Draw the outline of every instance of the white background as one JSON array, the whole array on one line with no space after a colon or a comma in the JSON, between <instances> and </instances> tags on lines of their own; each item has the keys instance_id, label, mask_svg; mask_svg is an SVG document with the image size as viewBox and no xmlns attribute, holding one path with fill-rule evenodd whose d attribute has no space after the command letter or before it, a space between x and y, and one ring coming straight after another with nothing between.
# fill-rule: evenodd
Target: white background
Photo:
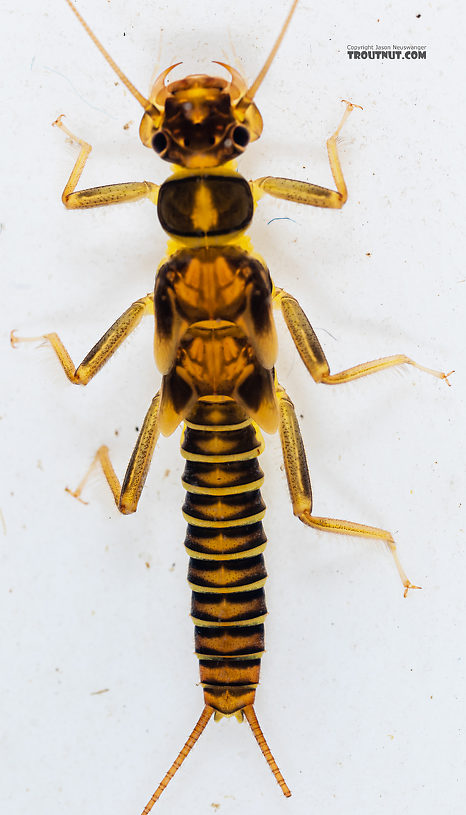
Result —
<instances>
[{"instance_id":1,"label":"white background","mask_svg":"<svg viewBox=\"0 0 466 815\"><path fill-rule=\"evenodd\" d=\"M464 215L460 169L465 145L457 144L464 120L458 38L460 5L411 2L352 4L338 0L326 4L302 1L277 58L256 99L266 122L261 142L251 145L239 168L247 178L276 173L332 186L324 144L343 112L342 97L365 107L350 116L339 147L350 198L342 212L310 209L269 199L261 201L251 233L256 249L266 258L275 281L299 298L322 341L333 371L383 355L404 352L425 365L455 371L451 387L413 369L393 370L337 388L317 387L308 376L280 320L279 377L296 403L308 454L315 494L315 512L381 526L394 532L408 576L424 588L405 599L390 557L379 544L315 533L292 517L277 438L270 438L261 463L266 473L268 597L267 645L256 709L267 738L294 796L284 800L246 725L227 720L211 725L157 805L158 813L275 813L455 815L463 811L465 788L464 513L464 328L466 277L458 243ZM65 494L64 485L76 486L100 443L108 443L118 473L123 474L143 416L160 381L152 360L152 329L149 319L87 389L70 387L50 350L26 344L14 352L8 346L9 328L25 336L57 330L77 364L109 325L135 299L150 290L166 241L149 202L85 212L66 212L59 198L78 151L50 123L62 112L70 128L94 145L82 185L149 179L160 183L170 169L138 141L139 106L109 69L63 1L2 3L3 146L2 151L2 386L1 596L2 812L17 815L137 815L181 747L203 708L189 612L178 435L159 443L137 516L119 517L103 478L96 474L86 491L87 507ZM211 58L236 63L250 81L257 74L284 18L288 3L161 0L80 0L79 9L139 90L147 95L153 73L182 58L178 74L213 70ZM427 45L427 61L349 61L346 45L395 43Z\"/></svg>"}]
</instances>

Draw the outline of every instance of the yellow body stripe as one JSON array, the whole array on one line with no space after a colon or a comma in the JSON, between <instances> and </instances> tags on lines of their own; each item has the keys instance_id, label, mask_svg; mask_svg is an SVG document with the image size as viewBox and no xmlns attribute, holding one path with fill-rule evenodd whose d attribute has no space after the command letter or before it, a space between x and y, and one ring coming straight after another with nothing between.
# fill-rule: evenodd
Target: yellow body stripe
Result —
<instances>
[{"instance_id":1,"label":"yellow body stripe","mask_svg":"<svg viewBox=\"0 0 466 815\"><path fill-rule=\"evenodd\" d=\"M216 690L220 688L227 688L231 691L231 688L240 689L242 690L255 689L258 687L258 683L253 684L237 685L220 685L205 683L200 683L201 687Z\"/></svg>"},{"instance_id":2,"label":"yellow body stripe","mask_svg":"<svg viewBox=\"0 0 466 815\"><path fill-rule=\"evenodd\" d=\"M240 494L260 489L264 482L264 478L262 477L256 481L245 484L232 487L201 487L196 485L192 485L182 480L182 485L185 490L190 493L221 496L226 495Z\"/></svg>"},{"instance_id":3,"label":"yellow body stripe","mask_svg":"<svg viewBox=\"0 0 466 815\"><path fill-rule=\"evenodd\" d=\"M250 619L239 621L229 621L225 622L201 620L192 616L191 617L192 621L195 626L202 627L247 627L263 623L267 615L266 614Z\"/></svg>"},{"instance_id":4,"label":"yellow body stripe","mask_svg":"<svg viewBox=\"0 0 466 815\"><path fill-rule=\"evenodd\" d=\"M239 454L221 455L207 455L190 453L183 449L181 449L181 456L187 460L199 462L212 463L220 463L250 460L259 456L264 451L264 443L262 442L260 446L251 450Z\"/></svg>"},{"instance_id":5,"label":"yellow body stripe","mask_svg":"<svg viewBox=\"0 0 466 815\"><path fill-rule=\"evenodd\" d=\"M186 522L194 526L209 528L221 528L248 525L261 521L265 515L265 509L255 515L244 518L229 520L214 521L196 518L189 515L183 511L182 513Z\"/></svg>"},{"instance_id":6,"label":"yellow body stripe","mask_svg":"<svg viewBox=\"0 0 466 815\"><path fill-rule=\"evenodd\" d=\"M261 659L265 651L263 651L250 654L226 655L227 654L215 655L208 655L195 652L195 656L197 656L199 660L206 660L215 661L227 659L236 660L250 660Z\"/></svg>"},{"instance_id":7,"label":"yellow body stripe","mask_svg":"<svg viewBox=\"0 0 466 815\"><path fill-rule=\"evenodd\" d=\"M202 431L219 432L226 432L238 430L253 424L250 418L240 423L233 425L203 425L195 424L186 420L184 422L185 425L191 429Z\"/></svg>"},{"instance_id":8,"label":"yellow body stripe","mask_svg":"<svg viewBox=\"0 0 466 815\"><path fill-rule=\"evenodd\" d=\"M192 591L200 593L226 594L252 591L259 588L262 588L265 584L267 578L263 578L250 584L244 584L234 587L210 587L200 586L188 581L188 584Z\"/></svg>"},{"instance_id":9,"label":"yellow body stripe","mask_svg":"<svg viewBox=\"0 0 466 815\"><path fill-rule=\"evenodd\" d=\"M233 560L253 557L263 552L266 547L266 542L265 542L259 546L252 549L231 553L225 553L218 554L199 552L194 551L185 546L185 550L190 558L201 560Z\"/></svg>"}]
</instances>

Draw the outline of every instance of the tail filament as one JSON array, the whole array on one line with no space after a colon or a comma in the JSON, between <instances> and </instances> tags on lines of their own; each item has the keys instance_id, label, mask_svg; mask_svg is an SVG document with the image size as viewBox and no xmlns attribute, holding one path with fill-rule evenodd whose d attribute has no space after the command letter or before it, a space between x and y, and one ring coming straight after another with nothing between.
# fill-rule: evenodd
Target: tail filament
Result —
<instances>
[{"instance_id":1,"label":"tail filament","mask_svg":"<svg viewBox=\"0 0 466 815\"><path fill-rule=\"evenodd\" d=\"M150 799L142 811L142 815L148 815L152 808L195 744L205 728L214 711L212 707L206 705L200 717L193 730L182 749Z\"/></svg>"},{"instance_id":2,"label":"tail filament","mask_svg":"<svg viewBox=\"0 0 466 815\"><path fill-rule=\"evenodd\" d=\"M268 764L274 775L277 782L281 788L285 797L291 797L291 792L286 783L268 746L257 719L254 709L252 705L244 707L243 712L250 726L254 736Z\"/></svg>"}]
</instances>

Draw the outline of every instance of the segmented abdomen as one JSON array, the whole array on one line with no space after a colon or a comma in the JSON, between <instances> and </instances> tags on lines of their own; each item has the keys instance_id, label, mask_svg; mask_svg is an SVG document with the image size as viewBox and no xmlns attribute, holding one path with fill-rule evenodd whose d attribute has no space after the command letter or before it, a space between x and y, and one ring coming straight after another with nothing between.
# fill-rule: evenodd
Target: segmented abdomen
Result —
<instances>
[{"instance_id":1,"label":"segmented abdomen","mask_svg":"<svg viewBox=\"0 0 466 815\"><path fill-rule=\"evenodd\" d=\"M195 627L195 649L200 662L200 675L204 690L205 703L224 715L240 714L242 708L253 703L260 670L260 660L264 650L264 621L266 614L264 587L266 572L262 553L267 543L262 523L266 508L259 491L264 479L257 458L263 448L263 440L257 427L238 404L231 399L217 396L200 400L187 418L181 449L186 462L182 483L187 491L183 512L188 524L185 546L190 557L188 578L192 591L192 616Z\"/></svg>"}]
</instances>

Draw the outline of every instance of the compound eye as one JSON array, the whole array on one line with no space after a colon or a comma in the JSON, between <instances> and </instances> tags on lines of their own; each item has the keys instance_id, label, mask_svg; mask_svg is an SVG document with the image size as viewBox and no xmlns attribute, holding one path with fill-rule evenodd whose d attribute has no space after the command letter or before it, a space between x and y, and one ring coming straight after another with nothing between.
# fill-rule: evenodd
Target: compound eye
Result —
<instances>
[{"instance_id":1,"label":"compound eye","mask_svg":"<svg viewBox=\"0 0 466 815\"><path fill-rule=\"evenodd\" d=\"M232 132L232 138L235 145L236 146L243 149L246 147L250 139L250 135L248 129L242 125L237 125Z\"/></svg>"},{"instance_id":2,"label":"compound eye","mask_svg":"<svg viewBox=\"0 0 466 815\"><path fill-rule=\"evenodd\" d=\"M161 155L167 150L168 146L168 139L164 132L160 130L156 132L152 139L152 146L154 150L157 154Z\"/></svg>"}]
</instances>

